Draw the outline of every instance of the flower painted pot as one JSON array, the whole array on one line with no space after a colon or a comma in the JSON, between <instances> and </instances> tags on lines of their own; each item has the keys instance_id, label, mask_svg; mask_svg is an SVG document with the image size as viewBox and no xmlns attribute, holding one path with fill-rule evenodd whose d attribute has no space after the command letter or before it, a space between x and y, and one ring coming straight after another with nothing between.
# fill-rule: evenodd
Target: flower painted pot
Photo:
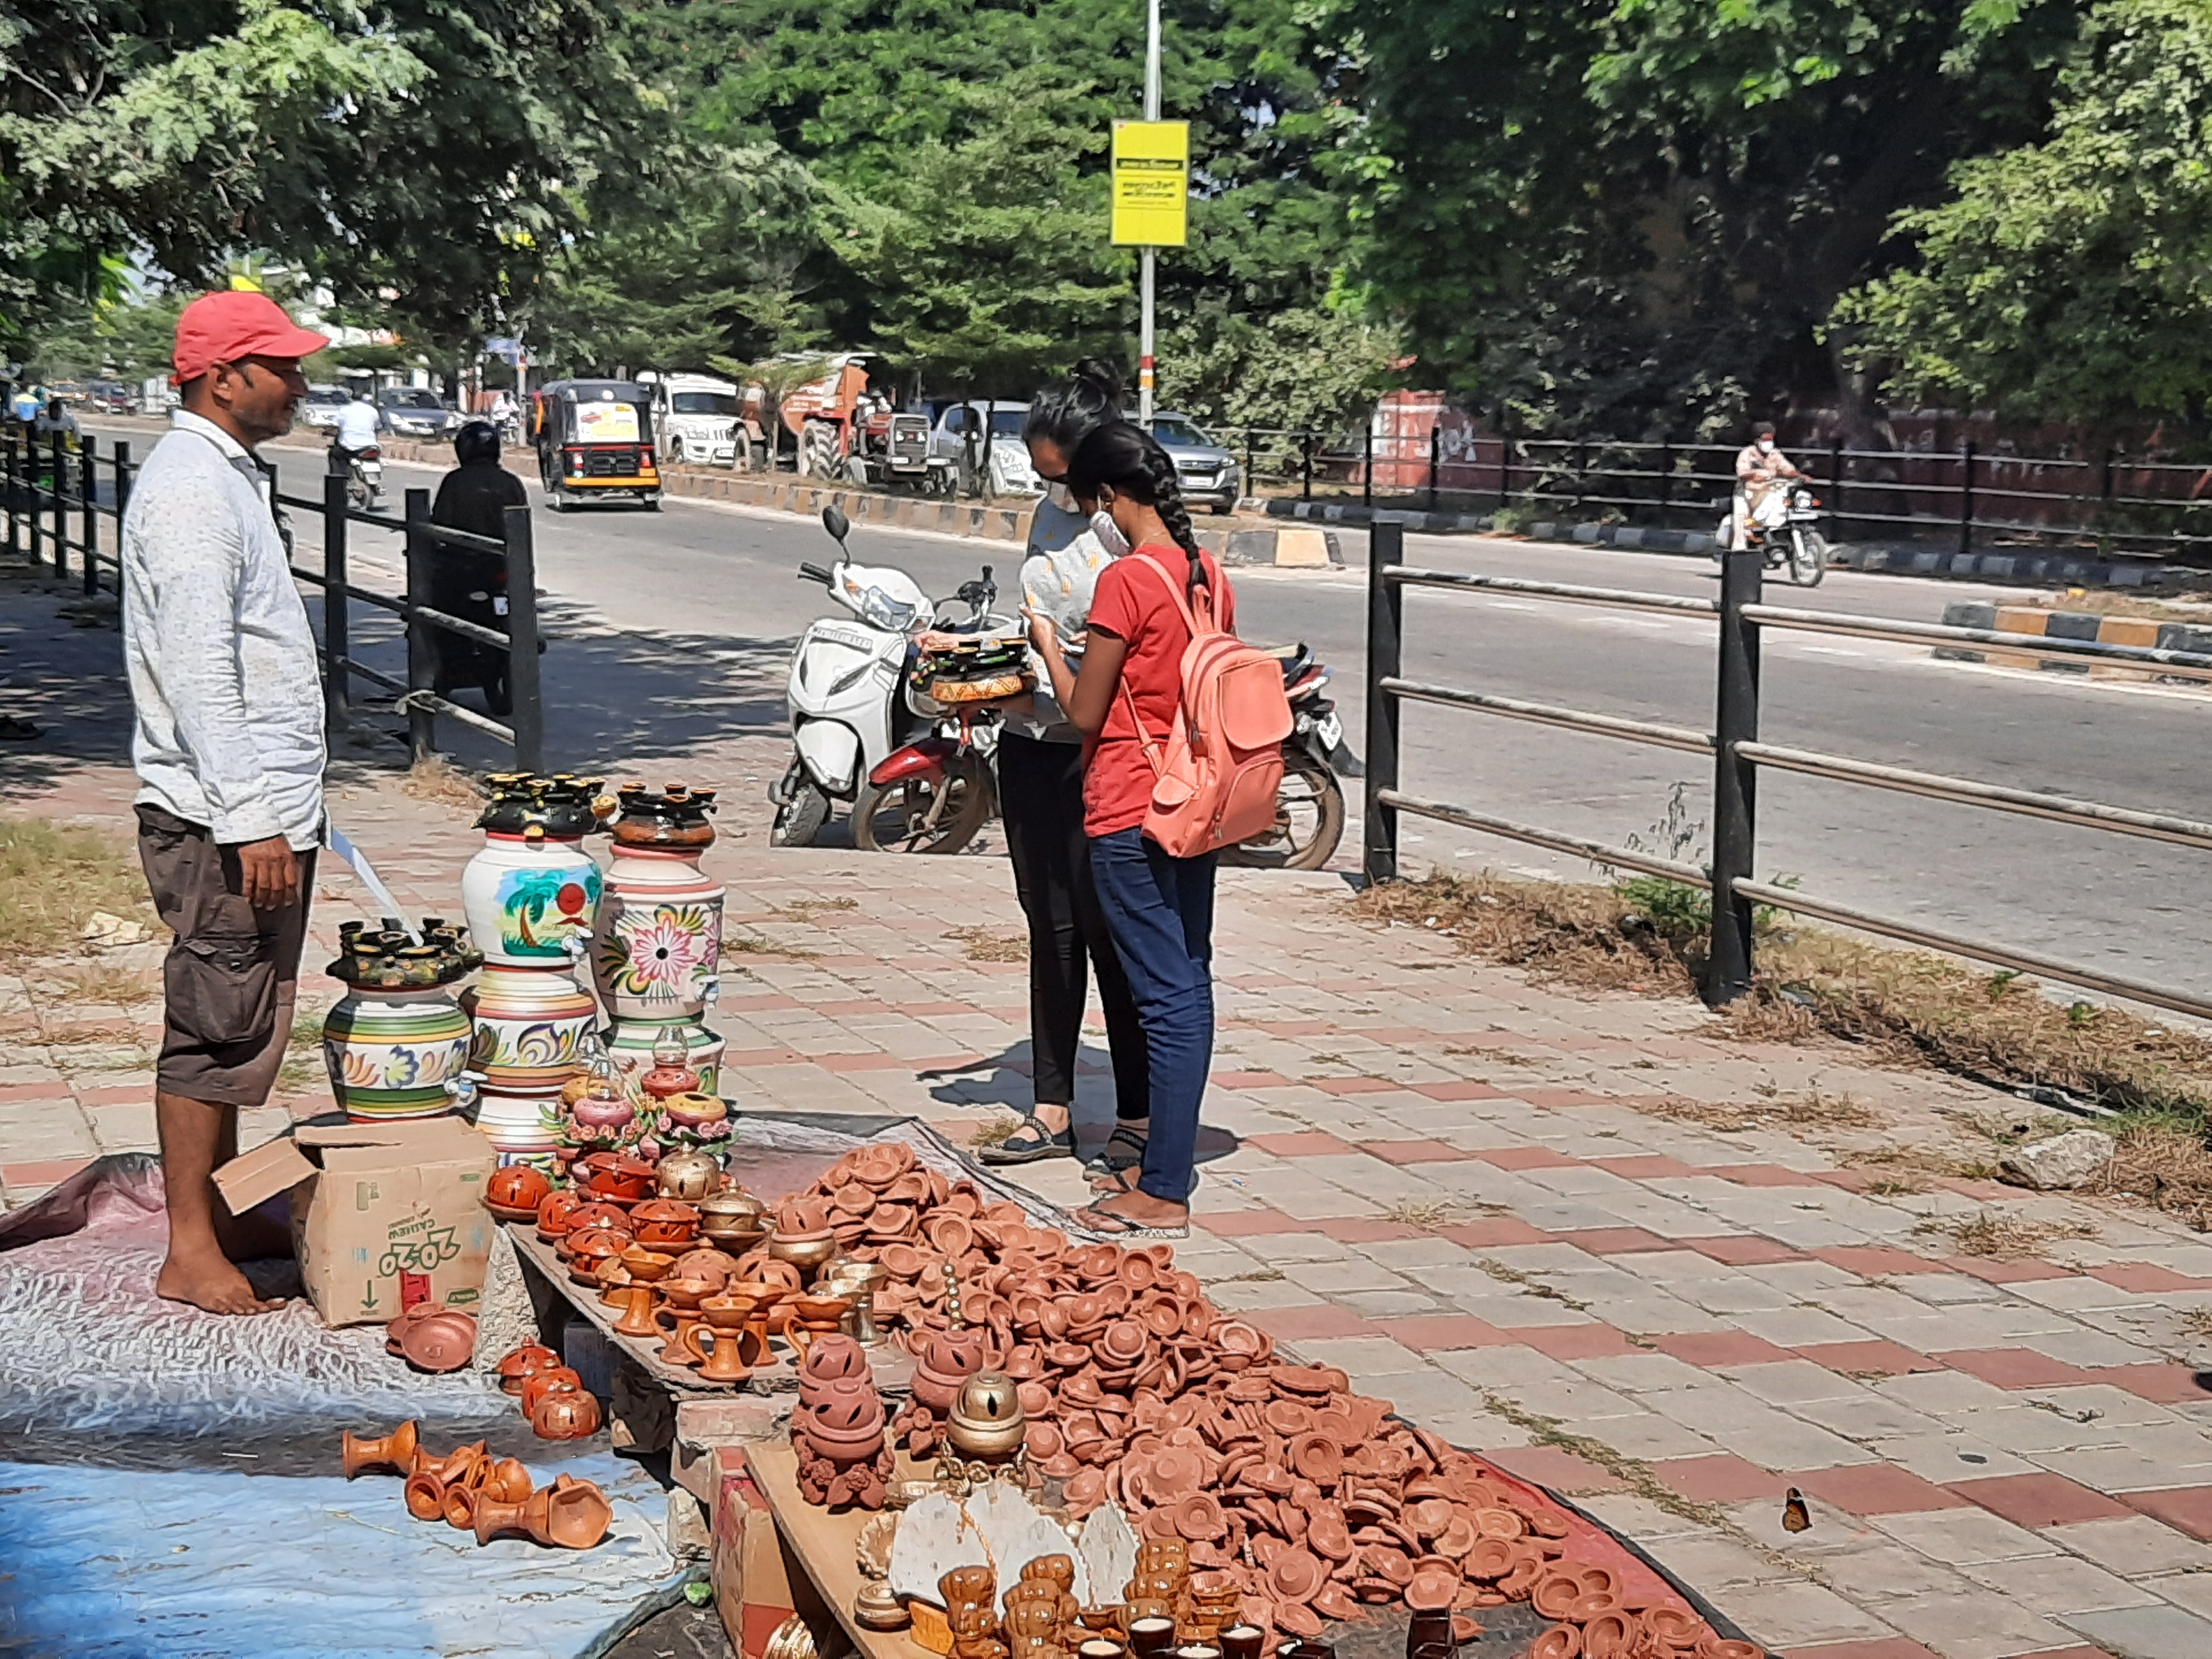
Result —
<instances>
[{"instance_id":1,"label":"flower painted pot","mask_svg":"<svg viewBox=\"0 0 2212 1659\"><path fill-rule=\"evenodd\" d=\"M556 968L571 959L571 942L587 940L604 890L604 878L580 840L528 832L511 835L493 831L462 872L463 903L471 934L488 963L512 967Z\"/></svg>"},{"instance_id":2,"label":"flower painted pot","mask_svg":"<svg viewBox=\"0 0 2212 1659\"><path fill-rule=\"evenodd\" d=\"M701 874L699 850L661 850L617 845L611 860L592 951L592 969L601 997L614 1018L665 1020L700 1016L718 981L725 887Z\"/></svg>"},{"instance_id":3,"label":"flower painted pot","mask_svg":"<svg viewBox=\"0 0 2212 1659\"><path fill-rule=\"evenodd\" d=\"M699 1091L711 1094L720 1093L720 1066L727 1042L691 1017L680 1017L661 1022L619 1018L602 1033L602 1041L623 1087L635 1097L642 1097L641 1079L654 1067L653 1048L672 1035L681 1038L686 1048L686 1068L697 1075Z\"/></svg>"},{"instance_id":4,"label":"flower painted pot","mask_svg":"<svg viewBox=\"0 0 2212 1659\"><path fill-rule=\"evenodd\" d=\"M471 1023L448 993L434 989L378 990L354 988L328 1012L323 1028L323 1048L335 1096L352 1121L364 1123L440 1115L451 1110L470 1050Z\"/></svg>"},{"instance_id":5,"label":"flower painted pot","mask_svg":"<svg viewBox=\"0 0 2212 1659\"><path fill-rule=\"evenodd\" d=\"M581 1070L585 1041L596 1026L597 1007L565 968L528 969L488 966L468 1000L475 1025L468 1068L483 1077L487 1091L511 1094L556 1093Z\"/></svg>"}]
</instances>

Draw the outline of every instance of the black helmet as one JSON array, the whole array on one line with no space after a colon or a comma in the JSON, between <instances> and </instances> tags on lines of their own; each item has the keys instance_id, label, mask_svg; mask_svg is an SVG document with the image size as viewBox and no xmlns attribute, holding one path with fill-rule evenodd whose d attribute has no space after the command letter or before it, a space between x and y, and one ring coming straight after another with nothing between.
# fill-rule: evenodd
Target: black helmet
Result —
<instances>
[{"instance_id":1,"label":"black helmet","mask_svg":"<svg viewBox=\"0 0 2212 1659\"><path fill-rule=\"evenodd\" d=\"M460 428L453 441L456 461L464 465L482 461L497 462L501 451L501 441L496 428L488 421L476 420L468 422Z\"/></svg>"}]
</instances>

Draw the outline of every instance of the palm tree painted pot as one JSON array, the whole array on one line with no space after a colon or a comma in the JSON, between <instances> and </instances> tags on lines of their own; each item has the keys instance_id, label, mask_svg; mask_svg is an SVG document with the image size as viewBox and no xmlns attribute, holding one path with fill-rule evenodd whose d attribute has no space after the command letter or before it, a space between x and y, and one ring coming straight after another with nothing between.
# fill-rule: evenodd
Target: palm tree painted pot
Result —
<instances>
[{"instance_id":1,"label":"palm tree painted pot","mask_svg":"<svg viewBox=\"0 0 2212 1659\"><path fill-rule=\"evenodd\" d=\"M483 1078L487 1091L504 1094L555 1094L582 1070L587 1040L599 1021L595 1002L566 968L520 969L488 964L466 1001L474 1019L474 1036L468 1068Z\"/></svg>"},{"instance_id":2,"label":"palm tree painted pot","mask_svg":"<svg viewBox=\"0 0 2212 1659\"><path fill-rule=\"evenodd\" d=\"M617 844L613 850L591 955L595 981L609 1013L617 1018L665 1020L701 1015L718 981L725 887L701 874L701 849L643 848Z\"/></svg>"},{"instance_id":3,"label":"palm tree painted pot","mask_svg":"<svg viewBox=\"0 0 2212 1659\"><path fill-rule=\"evenodd\" d=\"M655 1065L653 1049L672 1036L683 1042L686 1053L685 1065L698 1076L698 1090L712 1094L720 1092L720 1067L727 1041L694 1018L677 1018L662 1020L634 1019L617 1016L601 1037L623 1090L634 1099L645 1100L641 1080Z\"/></svg>"},{"instance_id":4,"label":"palm tree painted pot","mask_svg":"<svg viewBox=\"0 0 2212 1659\"><path fill-rule=\"evenodd\" d=\"M486 831L486 843L463 870L463 903L471 938L489 963L514 967L558 968L587 944L605 887L601 872L580 839L548 836L533 826L520 834Z\"/></svg>"},{"instance_id":5,"label":"palm tree painted pot","mask_svg":"<svg viewBox=\"0 0 2212 1659\"><path fill-rule=\"evenodd\" d=\"M335 1096L352 1121L370 1122L439 1115L450 1111L471 1050L471 1024L449 993L441 989L376 990L356 988L331 1009L323 1024L323 1048Z\"/></svg>"}]
</instances>

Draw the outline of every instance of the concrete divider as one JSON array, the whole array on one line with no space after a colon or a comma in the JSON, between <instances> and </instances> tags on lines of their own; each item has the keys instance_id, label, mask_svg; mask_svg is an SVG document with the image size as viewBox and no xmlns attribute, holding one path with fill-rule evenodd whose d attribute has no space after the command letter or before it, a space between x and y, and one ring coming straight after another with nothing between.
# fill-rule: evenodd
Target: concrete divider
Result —
<instances>
[{"instance_id":1,"label":"concrete divider","mask_svg":"<svg viewBox=\"0 0 2212 1659\"><path fill-rule=\"evenodd\" d=\"M2212 628L2150 618L2119 617L1962 601L1946 605L1942 620L1947 625L2050 638L2212 653ZM1942 646L1933 648L1935 658L2107 679L2148 682L2162 678L2155 669L2136 669L2041 658L2028 653Z\"/></svg>"}]
</instances>

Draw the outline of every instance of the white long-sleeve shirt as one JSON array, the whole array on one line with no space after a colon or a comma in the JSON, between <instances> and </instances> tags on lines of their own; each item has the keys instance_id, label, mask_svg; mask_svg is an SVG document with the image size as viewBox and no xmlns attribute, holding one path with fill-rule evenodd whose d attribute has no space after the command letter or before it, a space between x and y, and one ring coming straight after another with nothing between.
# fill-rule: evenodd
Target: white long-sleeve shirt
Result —
<instances>
[{"instance_id":1,"label":"white long-sleeve shirt","mask_svg":"<svg viewBox=\"0 0 2212 1659\"><path fill-rule=\"evenodd\" d=\"M218 844L242 844L280 835L300 851L316 845L323 817L325 716L314 641L253 456L215 423L180 409L135 480L119 540L125 654L136 715L132 758L142 785L136 799L210 829Z\"/></svg>"}]
</instances>

